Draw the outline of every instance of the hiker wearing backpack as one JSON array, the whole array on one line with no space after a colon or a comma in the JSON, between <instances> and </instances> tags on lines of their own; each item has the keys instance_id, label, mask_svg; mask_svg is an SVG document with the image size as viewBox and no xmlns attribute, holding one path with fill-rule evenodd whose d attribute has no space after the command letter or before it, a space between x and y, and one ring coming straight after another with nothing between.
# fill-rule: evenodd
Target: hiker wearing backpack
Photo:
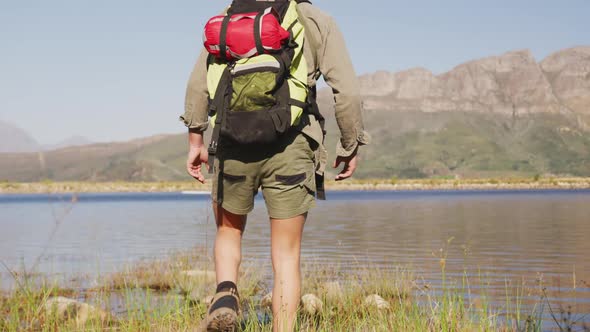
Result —
<instances>
[{"instance_id":1,"label":"hiker wearing backpack","mask_svg":"<svg viewBox=\"0 0 590 332\"><path fill-rule=\"evenodd\" d=\"M336 120L341 133L334 168L344 165L335 180L343 180L352 176L357 166L358 147L368 143L369 137L363 129L359 84L346 48L343 36L332 18L304 0L234 0L224 14L209 19L204 30L204 50L198 59L189 81L186 95L185 112L181 119L189 129L188 173L200 182L205 183L205 168L214 174L212 196L217 228L214 250L218 288L202 327L208 331L235 331L240 310L240 301L237 286L238 272L241 260L241 240L248 214L253 209L256 192L261 188L270 219L271 233L271 251L274 280L272 304L274 331L293 331L301 293L300 252L302 234L308 211L315 205L315 198L325 199L323 180L327 157L324 145L324 120L316 104L316 82L322 75L334 93ZM202 134L209 126L213 127L211 142L206 146Z\"/></svg>"}]
</instances>

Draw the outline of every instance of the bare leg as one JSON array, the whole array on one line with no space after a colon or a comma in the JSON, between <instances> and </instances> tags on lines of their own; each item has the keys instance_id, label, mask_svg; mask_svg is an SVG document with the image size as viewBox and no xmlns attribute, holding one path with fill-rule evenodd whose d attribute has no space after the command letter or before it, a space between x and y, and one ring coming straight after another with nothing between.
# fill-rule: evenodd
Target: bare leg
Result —
<instances>
[{"instance_id":1,"label":"bare leg","mask_svg":"<svg viewBox=\"0 0 590 332\"><path fill-rule=\"evenodd\" d=\"M274 275L274 283L272 303L273 315L273 332L288 332L293 331L298 307L300 302L301 285L300 254L302 234L307 215L305 214L289 219L280 220L276 219L271 219L271 252Z\"/></svg>"},{"instance_id":2,"label":"bare leg","mask_svg":"<svg viewBox=\"0 0 590 332\"><path fill-rule=\"evenodd\" d=\"M237 284L239 267L241 262L241 240L245 228L247 217L246 215L236 215L227 211L215 203L212 209L214 209L217 226L217 231L215 241L214 252L216 275L217 282L218 284L224 281L230 281Z\"/></svg>"}]
</instances>

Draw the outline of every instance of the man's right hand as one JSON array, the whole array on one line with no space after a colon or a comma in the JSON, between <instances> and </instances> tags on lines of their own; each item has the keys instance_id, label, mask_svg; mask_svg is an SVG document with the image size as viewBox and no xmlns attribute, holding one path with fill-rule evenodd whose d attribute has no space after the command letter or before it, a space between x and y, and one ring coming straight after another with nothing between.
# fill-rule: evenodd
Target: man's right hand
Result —
<instances>
[{"instance_id":1,"label":"man's right hand","mask_svg":"<svg viewBox=\"0 0 590 332\"><path fill-rule=\"evenodd\" d=\"M205 182L205 178L203 174L203 169L202 165L205 164L208 170L208 152L206 146L204 145L202 132L194 132L189 130L189 149L187 161L186 165L188 174L200 182L204 184Z\"/></svg>"},{"instance_id":2,"label":"man's right hand","mask_svg":"<svg viewBox=\"0 0 590 332\"><path fill-rule=\"evenodd\" d=\"M208 170L208 154L207 150L204 145L199 148L190 148L189 151L187 161L187 172L194 178L200 182L204 184L205 180L202 170L203 169L202 165L204 164Z\"/></svg>"}]
</instances>

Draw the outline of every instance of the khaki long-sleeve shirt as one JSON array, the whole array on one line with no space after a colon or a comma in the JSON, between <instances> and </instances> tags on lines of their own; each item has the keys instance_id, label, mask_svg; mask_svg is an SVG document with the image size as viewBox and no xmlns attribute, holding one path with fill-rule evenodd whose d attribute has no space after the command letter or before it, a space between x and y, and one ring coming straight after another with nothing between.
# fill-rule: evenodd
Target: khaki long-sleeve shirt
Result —
<instances>
[{"instance_id":1,"label":"khaki long-sleeve shirt","mask_svg":"<svg viewBox=\"0 0 590 332\"><path fill-rule=\"evenodd\" d=\"M371 137L364 131L361 110L360 86L346 47L343 36L334 20L330 16L308 3L302 3L297 6L299 17L305 29L305 37L304 56L308 65L308 85L313 88L321 75L333 91L335 102L335 117L342 136L336 149L337 156L348 157L361 145L368 144ZM198 130L205 131L208 126L208 94L206 74L207 51L203 50L198 59L189 80L185 100L185 113L180 117L187 127ZM326 152L323 146L323 133L318 121L311 115L305 126L299 129L305 134L320 144L320 148L317 155L318 167L318 172L323 174L326 162Z\"/></svg>"}]
</instances>

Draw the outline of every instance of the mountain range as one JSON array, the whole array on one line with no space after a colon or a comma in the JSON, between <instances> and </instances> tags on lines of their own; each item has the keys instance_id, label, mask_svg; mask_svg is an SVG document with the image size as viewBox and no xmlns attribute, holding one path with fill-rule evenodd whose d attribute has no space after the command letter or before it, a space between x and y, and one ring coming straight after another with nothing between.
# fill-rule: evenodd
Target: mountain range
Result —
<instances>
[{"instance_id":1,"label":"mountain range","mask_svg":"<svg viewBox=\"0 0 590 332\"><path fill-rule=\"evenodd\" d=\"M421 67L395 73L383 71L360 76L365 126L373 138L372 144L361 149L361 161L357 176L361 178L493 177L549 175L590 176L590 47L582 46L558 51L538 63L529 51L521 50L464 63L445 73L437 75ZM37 181L42 179L103 181L110 180L152 181L187 179L183 167L186 155L186 134L153 136L128 142L88 145L58 149L50 152L0 154L0 180L21 181ZM339 132L333 115L333 98L329 89L322 89L317 96L321 109L327 119L327 146L332 158ZM24 135L18 146L26 148L32 144ZM5 136L5 127L0 126L0 135ZM17 135L9 133L12 143Z\"/></svg>"},{"instance_id":2,"label":"mountain range","mask_svg":"<svg viewBox=\"0 0 590 332\"><path fill-rule=\"evenodd\" d=\"M34 138L21 128L17 127L6 122L0 121L0 153L5 152L28 152L37 151L39 148L39 144Z\"/></svg>"}]
</instances>

